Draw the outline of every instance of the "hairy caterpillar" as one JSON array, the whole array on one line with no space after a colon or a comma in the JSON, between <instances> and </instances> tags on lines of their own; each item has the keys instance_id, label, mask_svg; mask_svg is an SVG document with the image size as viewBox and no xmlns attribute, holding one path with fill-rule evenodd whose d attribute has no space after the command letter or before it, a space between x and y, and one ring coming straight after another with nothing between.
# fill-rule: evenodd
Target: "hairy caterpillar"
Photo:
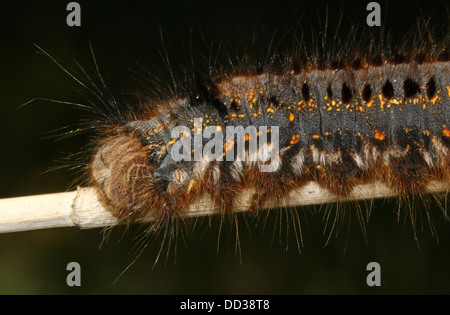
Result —
<instances>
[{"instance_id":1,"label":"hairy caterpillar","mask_svg":"<svg viewBox=\"0 0 450 315\"><path fill-rule=\"evenodd\" d=\"M256 210L268 198L282 198L295 187L309 180L319 181L337 194L346 194L360 180L382 180L395 187L400 194L419 194L424 185L432 178L441 174L443 179L448 180L447 170L448 166L447 153L450 137L448 104L450 95L449 64L447 54L437 57L426 56L421 59L404 61L401 55L391 63L382 61L370 64L357 59L350 65L331 65L320 68L289 70L279 75L270 73L241 75L222 80L215 80L198 86L198 92L160 105L155 112L146 113L141 117L112 128L109 135L100 141L91 166L92 183L98 186L107 203L113 207L116 215L121 218L148 216L148 210L158 217L181 215L192 201L206 193L214 197L225 213L233 211L234 199L242 185L255 186L252 209ZM197 161L174 162L169 149L176 141L169 132L179 124L188 126L194 132L194 117L202 115L204 128L213 125L219 132L231 125L252 126L280 126L280 149L279 164L274 173L264 174L248 161L213 161L208 155ZM227 143L221 139L222 145L228 150Z\"/></svg>"},{"instance_id":2,"label":"hairy caterpillar","mask_svg":"<svg viewBox=\"0 0 450 315\"><path fill-rule=\"evenodd\" d=\"M371 58L364 56L341 56L341 60L311 60L301 65L295 59L284 62L278 69L261 69L220 77L212 77L195 82L193 88L184 94L151 105L138 116L127 117L105 129L103 136L98 142L90 167L91 183L99 188L102 196L117 217L131 221L150 215L160 220L177 218L187 211L189 205L204 193L210 195L224 213L231 213L240 190L243 186L255 188L251 209L256 210L268 199L281 200L293 189L309 181L317 181L338 195L346 195L357 183L380 180L395 188L403 196L419 194L430 179L448 179L448 151L450 132L448 103L450 95L449 62L446 42L433 51L399 51L387 56ZM259 172L255 164L234 158L230 161L215 161L208 155L197 161L175 161L169 148L177 142L170 131L180 124L195 132L196 117L202 118L203 128L213 127L220 131L232 126L279 127L280 145L276 171L267 173ZM224 138L220 140L225 152L230 150L229 143L236 148L237 141ZM252 135L245 133L244 141L250 142Z\"/></svg>"}]
</instances>

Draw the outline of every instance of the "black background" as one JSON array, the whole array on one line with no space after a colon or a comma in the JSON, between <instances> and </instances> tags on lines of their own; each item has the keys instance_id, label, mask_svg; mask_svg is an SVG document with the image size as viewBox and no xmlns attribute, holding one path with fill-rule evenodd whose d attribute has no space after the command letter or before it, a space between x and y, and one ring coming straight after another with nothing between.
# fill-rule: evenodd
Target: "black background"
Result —
<instances>
[{"instance_id":1,"label":"black background","mask_svg":"<svg viewBox=\"0 0 450 315\"><path fill-rule=\"evenodd\" d=\"M323 233L323 213L313 209L299 209L300 214L307 213L308 222L302 220L304 244L301 255L297 250L293 236L273 235L276 214L271 218L266 228L242 225L240 238L242 249L241 255L235 253L233 237L222 236L217 252L217 220L200 222L184 246L180 241L175 264L173 257L153 268L157 247L150 247L114 285L113 280L134 260L133 244L137 229L132 227L123 237L118 230L99 248L102 238L101 230L54 229L0 235L0 293L48 293L240 294L369 293L450 293L450 228L434 202L430 206L439 240L432 236L425 220L423 231L418 227L419 242L415 241L411 226L402 214L397 222L395 201L376 201L374 205L367 231L368 244L364 241L354 214L349 231L343 230L326 245L328 232ZM323 23L328 9L331 26L343 13L342 24L365 26L367 1L259 1L141 1L79 1L82 11L82 27L75 28L66 26L66 6L69 1L21 1L2 5L0 23L0 113L1 117L0 198L66 191L77 175L66 169L44 172L59 165L57 161L68 153L77 152L90 135L81 135L61 142L45 136L50 132L65 126L76 126L84 114L68 106L38 100L18 110L19 105L37 97L75 101L81 98L75 91L76 84L46 57L36 53L34 42L66 65L74 67L74 59L83 65L92 66L89 42L93 47L100 68L115 94L123 95L139 87L132 73L142 65L164 81L169 80L169 74L160 55L164 50L161 31L174 72L180 71L192 52L196 55L207 55L212 44L223 43L224 49L234 50L251 39L256 32L265 42L275 31L282 34L298 24L305 33ZM380 1L383 11L382 24L396 36L401 36L413 27L417 17L428 16L435 25L449 22L447 1ZM72 261L80 262L82 271L82 287L72 289L65 284L66 264ZM382 287L372 289L366 285L366 265L372 261L380 263L382 270ZM265 49L256 45L253 49Z\"/></svg>"}]
</instances>

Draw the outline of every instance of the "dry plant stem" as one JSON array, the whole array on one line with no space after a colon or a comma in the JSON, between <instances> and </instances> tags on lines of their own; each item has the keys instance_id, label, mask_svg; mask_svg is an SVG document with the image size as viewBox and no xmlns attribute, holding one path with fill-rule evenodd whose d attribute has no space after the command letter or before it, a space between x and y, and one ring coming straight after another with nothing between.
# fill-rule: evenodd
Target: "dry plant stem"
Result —
<instances>
[{"instance_id":1,"label":"dry plant stem","mask_svg":"<svg viewBox=\"0 0 450 315\"><path fill-rule=\"evenodd\" d=\"M0 201L0 233L6 233L60 227L71 227L75 226L83 229L108 226L117 224L117 220L100 202L95 188L90 187L86 188L79 187L77 191L69 192L2 199ZM398 196L394 190L379 182L357 186L347 198L338 197L326 189L322 188L315 182L311 182L301 188L292 191L282 203L268 202L264 204L264 208L277 208L285 206L298 206L329 203L339 201L372 199ZM218 210L209 196L204 196L190 207L187 217L191 217L215 214ZM252 189L247 189L242 192L238 199L238 205L235 210L239 212L248 210L251 204ZM441 181L432 181L426 187L423 193L448 193L448 183Z\"/></svg>"}]
</instances>

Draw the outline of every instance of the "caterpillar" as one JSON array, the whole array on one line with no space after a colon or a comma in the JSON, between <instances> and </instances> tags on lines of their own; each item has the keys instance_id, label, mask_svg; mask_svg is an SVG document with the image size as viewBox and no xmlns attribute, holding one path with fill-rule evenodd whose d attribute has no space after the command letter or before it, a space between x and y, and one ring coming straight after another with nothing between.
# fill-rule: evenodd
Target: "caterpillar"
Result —
<instances>
[{"instance_id":1,"label":"caterpillar","mask_svg":"<svg viewBox=\"0 0 450 315\"><path fill-rule=\"evenodd\" d=\"M160 220L182 216L196 199L205 194L211 197L223 213L232 213L236 198L243 187L254 187L251 210L258 210L268 199L281 200L292 190L310 181L316 181L338 195L346 196L358 183L380 180L392 187L401 195L418 195L429 181L436 179L448 180L450 133L449 117L450 81L449 57L445 45L437 51L427 55L415 52L370 60L365 57L321 63L317 61L301 66L295 63L284 64L282 70L243 73L197 81L192 90L183 95L161 102L137 116L106 128L104 136L99 140L89 168L92 184L98 188L104 201L119 219L137 220L150 215ZM234 154L230 160L214 159L208 154L196 160L176 161L171 151L178 139L171 132L176 126L186 126L193 134L198 129L212 127L221 132L231 127L266 127L269 135L274 126L279 127L279 148L274 172L261 172L257 163L237 158L238 141L245 141L247 153L252 137L260 139L260 133L243 133L240 139L221 136L219 148L223 148L220 158L230 151ZM207 146L207 140L202 138L200 146Z\"/></svg>"}]
</instances>

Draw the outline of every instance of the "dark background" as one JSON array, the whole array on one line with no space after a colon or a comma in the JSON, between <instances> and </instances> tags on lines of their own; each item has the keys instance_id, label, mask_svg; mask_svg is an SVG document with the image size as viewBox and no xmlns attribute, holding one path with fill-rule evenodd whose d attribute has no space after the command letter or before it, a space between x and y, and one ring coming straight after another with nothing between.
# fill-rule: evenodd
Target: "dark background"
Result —
<instances>
[{"instance_id":1,"label":"dark background","mask_svg":"<svg viewBox=\"0 0 450 315\"><path fill-rule=\"evenodd\" d=\"M113 280L134 260L133 243L138 229L133 228L123 236L119 231L100 247L102 236L101 230L54 229L0 235L0 293L54 294L65 293L229 294L378 293L450 293L450 225L446 222L435 203L431 202L428 208L433 215L439 241L430 233L426 219L418 231L418 243L414 239L411 226L402 214L397 222L395 201L376 201L373 207L365 244L354 213L349 231L344 229L325 246L328 234L323 232L323 212L318 209L299 209L301 215L306 214L308 221L302 221L304 246L299 254L293 236L272 235L277 216L275 210L265 229L251 224L249 229L242 225L240 238L243 254L235 254L233 237L222 236L217 252L217 222L199 224L184 245L180 242L175 264L173 257L153 268L157 247L150 247L114 285ZM278 1L231 1L80 1L82 12L82 27L72 29L66 25L66 6L69 1L24 1L2 5L0 23L0 113L1 117L0 198L66 191L76 177L76 173L65 168L43 173L56 166L67 153L77 152L87 140L88 133L59 142L47 135L60 127L76 127L84 113L68 106L38 100L18 110L19 105L39 97L81 102L74 82L46 57L36 53L35 43L66 65L73 68L75 60L83 65L92 66L89 44L91 42L102 73L116 95L124 95L140 87L133 74L142 65L164 81L170 78L161 56L164 51L161 30L174 72L179 72L192 55L208 55L211 45L222 42L225 50L238 50L257 33L264 44L276 30L280 35L297 25L307 32L323 23L328 8L331 26L343 13L342 24L365 26L367 1ZM411 29L420 15L431 17L433 24L448 23L448 7L444 1L379 1L383 9L382 24L396 36L401 36ZM382 270L382 287L370 289L366 284L366 265L372 261L380 263ZM66 266L71 260L81 264L82 285L79 289L66 286ZM256 45L253 49L264 51L264 47Z\"/></svg>"}]
</instances>

